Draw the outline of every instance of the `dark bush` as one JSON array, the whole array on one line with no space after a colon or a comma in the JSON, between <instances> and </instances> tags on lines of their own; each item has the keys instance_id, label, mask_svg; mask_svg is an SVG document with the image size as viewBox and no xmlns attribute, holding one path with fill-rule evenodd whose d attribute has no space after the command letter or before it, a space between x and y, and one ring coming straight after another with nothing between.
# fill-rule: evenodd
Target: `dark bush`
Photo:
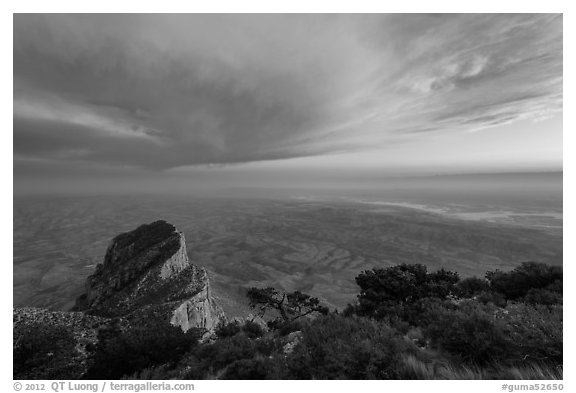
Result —
<instances>
[{"instance_id":1,"label":"dark bush","mask_svg":"<svg viewBox=\"0 0 576 393\"><path fill-rule=\"evenodd\" d=\"M279 341L271 337L250 338L242 332L230 337L219 338L215 341L201 344L190 353L181 363L179 367L186 370L183 376L188 379L202 379L220 377L231 379L250 379L249 375L258 375L258 379L263 379L268 370L276 368L263 367L256 371L250 371L253 365L262 364L268 361L272 362L272 357L282 348ZM253 359L259 359L258 361L252 362Z\"/></svg>"},{"instance_id":2,"label":"dark bush","mask_svg":"<svg viewBox=\"0 0 576 393\"><path fill-rule=\"evenodd\" d=\"M563 280L563 270L561 266L550 266L545 264L533 262L525 262L509 272L495 271L490 271L486 273L486 277L493 291L501 293L508 299L514 300L523 297L532 289L540 289L550 286L555 289L552 285Z\"/></svg>"},{"instance_id":3,"label":"dark bush","mask_svg":"<svg viewBox=\"0 0 576 393\"><path fill-rule=\"evenodd\" d=\"M273 356L274 352L278 352L282 350L281 341L274 337L265 337L254 341L256 350L257 350L258 354L267 357Z\"/></svg>"},{"instance_id":4,"label":"dark bush","mask_svg":"<svg viewBox=\"0 0 576 393\"><path fill-rule=\"evenodd\" d=\"M533 305L537 304L548 305L560 305L563 303L563 299L562 294L557 292L551 291L547 289L541 289L531 288L527 293L522 299L524 303Z\"/></svg>"},{"instance_id":5,"label":"dark bush","mask_svg":"<svg viewBox=\"0 0 576 393\"><path fill-rule=\"evenodd\" d=\"M13 337L14 342L13 347L14 379L69 379L78 378L81 371L77 364L72 361L76 354L75 352L76 340L71 329L65 326L36 323L30 323L19 327Z\"/></svg>"},{"instance_id":6,"label":"dark bush","mask_svg":"<svg viewBox=\"0 0 576 393\"><path fill-rule=\"evenodd\" d=\"M463 279L457 283L456 287L458 296L466 298L470 298L480 294L481 293L489 290L490 286L487 280L476 277L471 277Z\"/></svg>"},{"instance_id":7,"label":"dark bush","mask_svg":"<svg viewBox=\"0 0 576 393\"><path fill-rule=\"evenodd\" d=\"M256 343L241 333L237 335L218 340L213 343L200 346L194 355L204 364L204 370L210 370L210 372L215 372L222 369L232 363L238 360L254 358L257 354Z\"/></svg>"},{"instance_id":8,"label":"dark bush","mask_svg":"<svg viewBox=\"0 0 576 393\"><path fill-rule=\"evenodd\" d=\"M418 350L415 346L405 340L393 329L382 323L359 317L347 317L331 314L327 316L317 318L304 326L302 340L287 358L287 377L299 379L393 379L399 377L397 368L400 354Z\"/></svg>"},{"instance_id":9,"label":"dark bush","mask_svg":"<svg viewBox=\"0 0 576 393\"><path fill-rule=\"evenodd\" d=\"M550 364L557 366L562 364L562 306L529 305L520 303L512 303L503 308L498 308L492 305L485 306L474 301L467 301L459 305L457 309L438 307L430 309L427 323L422 328L426 337L430 339L433 345L459 357L469 364L486 365L494 363L511 366L524 366L528 364Z\"/></svg>"},{"instance_id":10,"label":"dark bush","mask_svg":"<svg viewBox=\"0 0 576 393\"><path fill-rule=\"evenodd\" d=\"M480 303L485 305L490 304L500 307L506 307L507 301L505 297L499 293L490 290L482 292L476 296L476 300Z\"/></svg>"},{"instance_id":11,"label":"dark bush","mask_svg":"<svg viewBox=\"0 0 576 393\"><path fill-rule=\"evenodd\" d=\"M495 317L493 308L483 306L475 302L464 302L456 310L444 307L436 307L428 311L428 323L423 326L425 336L431 340L433 346L458 356L468 363L483 364L501 360L507 348L507 343L503 327Z\"/></svg>"},{"instance_id":12,"label":"dark bush","mask_svg":"<svg viewBox=\"0 0 576 393\"><path fill-rule=\"evenodd\" d=\"M421 299L429 297L443 299L456 292L456 284L459 279L457 274L443 269L433 273L428 273L425 265L415 264L411 265L404 264L382 269L375 269L363 272L355 278L361 289L358 299L358 305L354 308L357 314L381 319L391 315L401 315L405 305L415 303Z\"/></svg>"},{"instance_id":13,"label":"dark bush","mask_svg":"<svg viewBox=\"0 0 576 393\"><path fill-rule=\"evenodd\" d=\"M115 329L102 331L93 360L92 365L87 374L87 379L119 379L125 375L130 375L146 368L167 363L174 364L187 352L196 345L201 335L200 330L192 329L185 333L179 328L166 323L160 323L131 327L125 331Z\"/></svg>"},{"instance_id":14,"label":"dark bush","mask_svg":"<svg viewBox=\"0 0 576 393\"><path fill-rule=\"evenodd\" d=\"M402 322L408 324L408 327L412 327L425 326L432 322L435 314L457 309L458 307L456 303L450 300L446 300L435 298L423 298L411 304L408 304L398 310L396 314L394 314L384 320L390 321L391 325L402 331L404 330L399 328L402 326Z\"/></svg>"},{"instance_id":15,"label":"dark bush","mask_svg":"<svg viewBox=\"0 0 576 393\"><path fill-rule=\"evenodd\" d=\"M269 359L259 358L252 359L243 359L234 362L228 366L222 378L222 379L243 380L254 380L277 379L278 374L276 370L275 363Z\"/></svg>"},{"instance_id":16,"label":"dark bush","mask_svg":"<svg viewBox=\"0 0 576 393\"><path fill-rule=\"evenodd\" d=\"M215 333L218 338L222 338L231 337L239 333L242 329L239 321L235 320L229 323L226 323L222 321L219 322L215 329Z\"/></svg>"},{"instance_id":17,"label":"dark bush","mask_svg":"<svg viewBox=\"0 0 576 393\"><path fill-rule=\"evenodd\" d=\"M271 330L275 330L279 336L285 336L293 332L301 330L302 326L305 321L300 320L289 322L285 322L279 319L271 321L267 324Z\"/></svg>"},{"instance_id":18,"label":"dark bush","mask_svg":"<svg viewBox=\"0 0 576 393\"><path fill-rule=\"evenodd\" d=\"M241 329L247 337L252 339L262 337L266 332L264 328L262 326L255 322L248 320L244 323L244 324Z\"/></svg>"},{"instance_id":19,"label":"dark bush","mask_svg":"<svg viewBox=\"0 0 576 393\"><path fill-rule=\"evenodd\" d=\"M557 293L561 295L563 294L563 281L561 280L556 280L549 285L544 288L548 290L550 290L549 291Z\"/></svg>"},{"instance_id":20,"label":"dark bush","mask_svg":"<svg viewBox=\"0 0 576 393\"><path fill-rule=\"evenodd\" d=\"M442 267L440 270L427 274L425 293L422 297L430 297L443 299L455 292L455 286L459 281L459 277L458 273L446 270Z\"/></svg>"},{"instance_id":21,"label":"dark bush","mask_svg":"<svg viewBox=\"0 0 576 393\"><path fill-rule=\"evenodd\" d=\"M556 366L562 365L563 361L563 310L562 306L529 305L520 303L513 303L497 314L498 319L503 323L505 336L508 342L507 360L514 364L536 363L540 364L547 363Z\"/></svg>"}]
</instances>

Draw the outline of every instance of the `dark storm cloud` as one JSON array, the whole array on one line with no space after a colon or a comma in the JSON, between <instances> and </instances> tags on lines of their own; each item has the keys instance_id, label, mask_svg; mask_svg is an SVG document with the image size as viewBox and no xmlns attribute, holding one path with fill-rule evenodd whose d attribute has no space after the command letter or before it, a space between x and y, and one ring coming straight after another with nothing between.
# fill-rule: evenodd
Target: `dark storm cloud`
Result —
<instances>
[{"instance_id":1,"label":"dark storm cloud","mask_svg":"<svg viewBox=\"0 0 576 393\"><path fill-rule=\"evenodd\" d=\"M21 159L71 160L158 169L208 163L235 163L314 155L398 142L398 138L408 140L424 133L458 129L479 129L530 117L544 117L562 106L562 17L553 15L140 15L18 15L14 17L14 154Z\"/></svg>"}]
</instances>

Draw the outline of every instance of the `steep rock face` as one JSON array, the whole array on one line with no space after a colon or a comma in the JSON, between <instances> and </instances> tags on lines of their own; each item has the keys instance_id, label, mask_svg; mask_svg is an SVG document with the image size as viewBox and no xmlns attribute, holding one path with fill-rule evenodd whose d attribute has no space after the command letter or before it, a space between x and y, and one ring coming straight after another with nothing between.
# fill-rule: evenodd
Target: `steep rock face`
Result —
<instances>
[{"instance_id":1,"label":"steep rock face","mask_svg":"<svg viewBox=\"0 0 576 393\"><path fill-rule=\"evenodd\" d=\"M185 331L193 327L211 330L225 317L222 311L210 296L209 283L206 271L189 262L184 236L172 225L164 221L156 221L115 237L109 246L103 264L97 266L96 272L87 279L86 293L77 299L75 309L87 311L92 314L110 317L129 317L137 314L141 316L142 312L149 309L161 310L169 316L170 323L179 326Z\"/></svg>"},{"instance_id":2,"label":"steep rock face","mask_svg":"<svg viewBox=\"0 0 576 393\"><path fill-rule=\"evenodd\" d=\"M208 277L205 270L201 268L199 281L206 283L197 294L185 301L178 307L175 310L170 321L174 326L179 326L185 331L194 327L201 327L209 331L213 330L220 321L226 319L223 312L210 295L210 286Z\"/></svg>"}]
</instances>

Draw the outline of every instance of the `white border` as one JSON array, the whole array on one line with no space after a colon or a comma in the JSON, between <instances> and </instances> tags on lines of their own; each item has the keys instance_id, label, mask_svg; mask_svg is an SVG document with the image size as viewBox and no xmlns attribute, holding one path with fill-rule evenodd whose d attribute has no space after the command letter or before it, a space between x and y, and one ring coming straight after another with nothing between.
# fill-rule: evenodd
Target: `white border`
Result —
<instances>
[{"instance_id":1,"label":"white border","mask_svg":"<svg viewBox=\"0 0 576 393\"><path fill-rule=\"evenodd\" d=\"M12 346L9 340L12 335L12 327L9 320L12 306L12 276L6 266L11 265L12 247L13 203L12 138L12 12L226 12L230 13L263 12L430 12L541 12L564 13L565 68L564 97L566 108L574 108L573 92L574 78L570 71L576 69L574 65L574 17L568 1L551 0L541 1L518 1L484 0L480 2L433 0L391 2L387 1L316 1L294 0L279 2L259 0L195 1L125 1L101 0L90 2L67 0L8 1L3 3L0 26L4 56L1 63L3 95L2 118L4 125L0 134L2 154L1 177L6 189L2 194L2 238L3 261L6 271L2 275L1 314L0 327L2 335L1 391L13 392L12 369ZM268 381L196 381L196 391L243 391L250 392L274 389L275 393L320 389L339 392L348 392L360 389L395 392L417 391L426 392L492 392L501 391L502 381L286 381L279 382ZM565 310L564 391L575 391L574 380L574 363L572 359L575 327L573 313L574 291L570 284L574 274L575 255L573 245L574 233L574 206L568 202L564 210L565 241L564 245L565 271ZM576 128L574 122L574 109L567 111L564 120L564 135L565 201L575 201L573 169L574 159L567 147L576 148L573 132Z\"/></svg>"}]
</instances>

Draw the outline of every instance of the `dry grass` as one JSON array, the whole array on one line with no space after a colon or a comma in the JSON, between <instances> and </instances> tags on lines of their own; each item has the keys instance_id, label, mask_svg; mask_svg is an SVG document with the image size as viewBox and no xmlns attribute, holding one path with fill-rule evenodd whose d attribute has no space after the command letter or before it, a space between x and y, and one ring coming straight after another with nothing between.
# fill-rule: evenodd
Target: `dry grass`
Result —
<instances>
[{"instance_id":1,"label":"dry grass","mask_svg":"<svg viewBox=\"0 0 576 393\"><path fill-rule=\"evenodd\" d=\"M561 380L563 377L562 367L554 368L546 365L532 364L521 367L499 367L495 366L484 369L477 366L455 366L450 364L437 362L424 362L417 359L413 355L409 355L403 358L402 364L403 372L406 378L415 379L432 380L436 379L447 380L474 380L497 379L526 380Z\"/></svg>"},{"instance_id":2,"label":"dry grass","mask_svg":"<svg viewBox=\"0 0 576 393\"><path fill-rule=\"evenodd\" d=\"M555 368L547 366L535 364L531 364L520 368L515 367L504 370L503 371L501 379L535 380L563 380L563 371L562 367Z\"/></svg>"}]
</instances>

